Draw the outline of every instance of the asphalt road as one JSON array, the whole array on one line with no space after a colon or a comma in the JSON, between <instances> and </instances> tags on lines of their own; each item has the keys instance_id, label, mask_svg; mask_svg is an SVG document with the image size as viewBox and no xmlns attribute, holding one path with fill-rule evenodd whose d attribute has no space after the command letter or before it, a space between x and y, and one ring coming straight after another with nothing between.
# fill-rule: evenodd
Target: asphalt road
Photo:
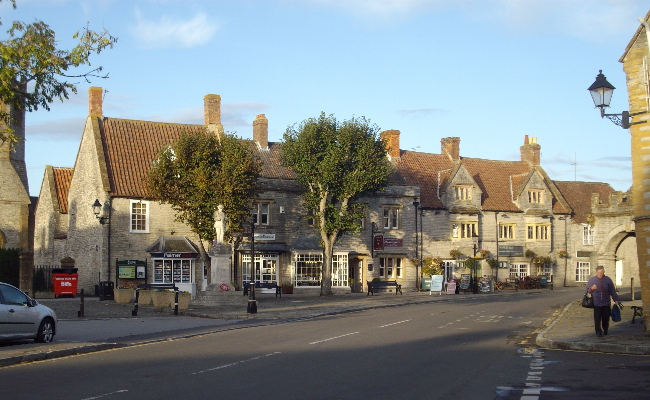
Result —
<instances>
[{"instance_id":1,"label":"asphalt road","mask_svg":"<svg viewBox=\"0 0 650 400\"><path fill-rule=\"evenodd\" d=\"M623 356L538 350L531 335L558 307L574 299L575 292L521 296L514 298L479 296L458 296L443 302L372 310L303 321L256 327L16 366L0 369L1 399L157 399L190 398L339 399L364 398L397 399L411 398L438 399L580 399L584 398L639 399L650 393L650 357Z\"/></svg>"}]
</instances>

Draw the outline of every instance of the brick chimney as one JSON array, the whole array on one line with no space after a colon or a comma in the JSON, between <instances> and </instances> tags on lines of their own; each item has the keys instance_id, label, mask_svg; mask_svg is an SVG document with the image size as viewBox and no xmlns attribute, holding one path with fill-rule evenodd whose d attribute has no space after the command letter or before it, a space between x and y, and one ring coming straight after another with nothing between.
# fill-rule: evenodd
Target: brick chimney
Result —
<instances>
[{"instance_id":1,"label":"brick chimney","mask_svg":"<svg viewBox=\"0 0 650 400\"><path fill-rule=\"evenodd\" d=\"M441 139L441 154L446 155L452 160L455 161L459 160L459 151L460 137L448 137Z\"/></svg>"},{"instance_id":2,"label":"brick chimney","mask_svg":"<svg viewBox=\"0 0 650 400\"><path fill-rule=\"evenodd\" d=\"M388 154L391 160L400 160L400 130L388 130L384 131L380 134L382 140L386 143Z\"/></svg>"},{"instance_id":3,"label":"brick chimney","mask_svg":"<svg viewBox=\"0 0 650 400\"><path fill-rule=\"evenodd\" d=\"M221 123L221 112L220 107L221 99L220 95L214 94L209 94L204 97L204 112L205 124L209 132L216 133L218 137L224 133L224 129Z\"/></svg>"},{"instance_id":4,"label":"brick chimney","mask_svg":"<svg viewBox=\"0 0 650 400\"><path fill-rule=\"evenodd\" d=\"M102 100L103 91L101 87L89 87L89 115L98 116L102 116L103 112L102 107L103 107Z\"/></svg>"},{"instance_id":5,"label":"brick chimney","mask_svg":"<svg viewBox=\"0 0 650 400\"><path fill-rule=\"evenodd\" d=\"M256 118L253 123L253 140L262 148L268 148L268 120L264 114L258 114Z\"/></svg>"},{"instance_id":6,"label":"brick chimney","mask_svg":"<svg viewBox=\"0 0 650 400\"><path fill-rule=\"evenodd\" d=\"M521 157L521 162L526 162L533 166L539 166L540 162L541 146L537 142L537 137L529 137L526 134L524 145L520 147Z\"/></svg>"}]
</instances>

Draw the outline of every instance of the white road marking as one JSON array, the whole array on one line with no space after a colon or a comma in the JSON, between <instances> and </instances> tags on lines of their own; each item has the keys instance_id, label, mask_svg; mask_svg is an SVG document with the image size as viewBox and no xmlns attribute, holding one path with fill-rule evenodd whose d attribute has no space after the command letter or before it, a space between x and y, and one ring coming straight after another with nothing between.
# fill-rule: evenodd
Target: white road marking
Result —
<instances>
[{"instance_id":1,"label":"white road marking","mask_svg":"<svg viewBox=\"0 0 650 400\"><path fill-rule=\"evenodd\" d=\"M347 334L346 334L339 336L326 339L310 343L309 344L311 345L328 341L340 338L347 336L354 335L352 334L357 334L360 332L355 332Z\"/></svg>"},{"instance_id":2,"label":"white road marking","mask_svg":"<svg viewBox=\"0 0 650 400\"><path fill-rule=\"evenodd\" d=\"M381 328L394 325L403 323L411 321L409 320L403 320L405 321L401 321L385 325L378 327Z\"/></svg>"},{"instance_id":3,"label":"white road marking","mask_svg":"<svg viewBox=\"0 0 650 400\"><path fill-rule=\"evenodd\" d=\"M275 355L280 354L280 352L276 352L264 355L241 361L239 361L229 364L224 365L209 369L189 374L191 375L195 375L217 370L233 366L251 361L257 360L263 358Z\"/></svg>"},{"instance_id":4,"label":"white road marking","mask_svg":"<svg viewBox=\"0 0 650 400\"><path fill-rule=\"evenodd\" d=\"M82 399L83 400L92 400L97 399L108 396L121 393L128 392L128 390L119 390L117 391L100 395L92 397L90 397Z\"/></svg>"}]
</instances>

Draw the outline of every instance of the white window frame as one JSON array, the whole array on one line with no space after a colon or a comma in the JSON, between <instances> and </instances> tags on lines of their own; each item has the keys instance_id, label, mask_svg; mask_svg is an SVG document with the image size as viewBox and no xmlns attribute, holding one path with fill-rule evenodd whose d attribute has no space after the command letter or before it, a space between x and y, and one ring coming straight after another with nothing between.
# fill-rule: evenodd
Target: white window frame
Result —
<instances>
[{"instance_id":1,"label":"white window frame","mask_svg":"<svg viewBox=\"0 0 650 400\"><path fill-rule=\"evenodd\" d=\"M129 207L129 233L149 233L149 218L150 206L149 201L141 200L130 200ZM134 221L134 216L143 214L134 214L133 209L134 204L145 205L146 209L144 217L145 229L134 229L133 225Z\"/></svg>"},{"instance_id":2,"label":"white window frame","mask_svg":"<svg viewBox=\"0 0 650 400\"><path fill-rule=\"evenodd\" d=\"M529 189L527 193L528 197L528 203L533 204L544 204L545 190L533 189Z\"/></svg>"},{"instance_id":3,"label":"white window frame","mask_svg":"<svg viewBox=\"0 0 650 400\"><path fill-rule=\"evenodd\" d=\"M499 240L514 240L516 237L516 224L504 224L500 223L499 226Z\"/></svg>"},{"instance_id":4,"label":"white window frame","mask_svg":"<svg viewBox=\"0 0 650 400\"><path fill-rule=\"evenodd\" d=\"M382 206L382 225L384 230L397 230L401 229L401 207L397 206L387 206Z\"/></svg>"},{"instance_id":5,"label":"white window frame","mask_svg":"<svg viewBox=\"0 0 650 400\"><path fill-rule=\"evenodd\" d=\"M455 198L456 201L467 201L472 200L472 191L473 187L472 186L464 185L460 185L458 186L454 186L454 190Z\"/></svg>"},{"instance_id":6,"label":"white window frame","mask_svg":"<svg viewBox=\"0 0 650 400\"><path fill-rule=\"evenodd\" d=\"M582 262L578 261L576 265L576 282L588 282L589 278L590 278L590 262Z\"/></svg>"},{"instance_id":7,"label":"white window frame","mask_svg":"<svg viewBox=\"0 0 650 400\"><path fill-rule=\"evenodd\" d=\"M271 223L271 212L272 206L271 208L272 201L256 201L254 205L252 213L254 217L255 225L262 226L269 226ZM261 222L262 218L261 218L264 214L262 211L264 205L268 206L266 214L266 222Z\"/></svg>"},{"instance_id":8,"label":"white window frame","mask_svg":"<svg viewBox=\"0 0 650 400\"><path fill-rule=\"evenodd\" d=\"M594 245L594 227L593 227L589 224L583 224L583 245Z\"/></svg>"},{"instance_id":9,"label":"white window frame","mask_svg":"<svg viewBox=\"0 0 650 400\"><path fill-rule=\"evenodd\" d=\"M509 274L510 279L514 279L516 278L520 279L524 279L525 277L530 275L530 264L526 263L510 263Z\"/></svg>"},{"instance_id":10,"label":"white window frame","mask_svg":"<svg viewBox=\"0 0 650 400\"><path fill-rule=\"evenodd\" d=\"M402 279L404 274L404 263L402 257L380 257L379 262L379 266L380 278L391 279Z\"/></svg>"},{"instance_id":11,"label":"white window frame","mask_svg":"<svg viewBox=\"0 0 650 400\"><path fill-rule=\"evenodd\" d=\"M292 253L291 273L291 281L295 287L312 288L321 288L323 259L322 252L304 251L302 252L296 252ZM332 261L332 287L349 287L348 274L348 253L334 253ZM298 280L298 263L304 263L305 270L310 270L317 269L319 272L318 280L306 280L304 279ZM315 277L311 273L309 276Z\"/></svg>"},{"instance_id":12,"label":"white window frame","mask_svg":"<svg viewBox=\"0 0 650 400\"><path fill-rule=\"evenodd\" d=\"M472 239L474 235L478 236L478 221L457 221L451 223L451 237L453 240L468 239Z\"/></svg>"}]
</instances>

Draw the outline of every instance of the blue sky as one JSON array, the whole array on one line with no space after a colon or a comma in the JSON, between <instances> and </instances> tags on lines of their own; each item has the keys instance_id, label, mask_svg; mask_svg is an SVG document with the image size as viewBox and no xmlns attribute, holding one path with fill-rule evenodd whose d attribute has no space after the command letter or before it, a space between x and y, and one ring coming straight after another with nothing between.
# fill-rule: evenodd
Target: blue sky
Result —
<instances>
[{"instance_id":1,"label":"blue sky","mask_svg":"<svg viewBox=\"0 0 650 400\"><path fill-rule=\"evenodd\" d=\"M252 120L262 112L269 118L269 141L280 141L286 127L325 111L342 119L364 115L381 128L401 130L401 149L439 153L441 137L460 136L460 156L517 161L525 135L536 136L542 148L542 165L553 179L606 182L618 190L626 190L631 186L630 132L600 118L587 91L600 69L616 88L610 112L628 110L625 76L619 59L650 5L642 0L244 0L233 1L167 0L18 0L16 11L4 0L0 5L3 28L8 29L11 20L43 20L55 30L61 47L73 47L72 34L88 23L93 30L107 29L120 39L114 48L91 58L94 67L101 65L111 78L78 83L78 93L63 103L56 101L49 112L42 110L27 115L26 156L31 195L38 196L45 165L73 167L88 108L88 87L99 86L105 88L104 115L110 117L188 123L203 123L203 98L207 93L221 94L223 127L245 138L252 137Z\"/></svg>"}]
</instances>

